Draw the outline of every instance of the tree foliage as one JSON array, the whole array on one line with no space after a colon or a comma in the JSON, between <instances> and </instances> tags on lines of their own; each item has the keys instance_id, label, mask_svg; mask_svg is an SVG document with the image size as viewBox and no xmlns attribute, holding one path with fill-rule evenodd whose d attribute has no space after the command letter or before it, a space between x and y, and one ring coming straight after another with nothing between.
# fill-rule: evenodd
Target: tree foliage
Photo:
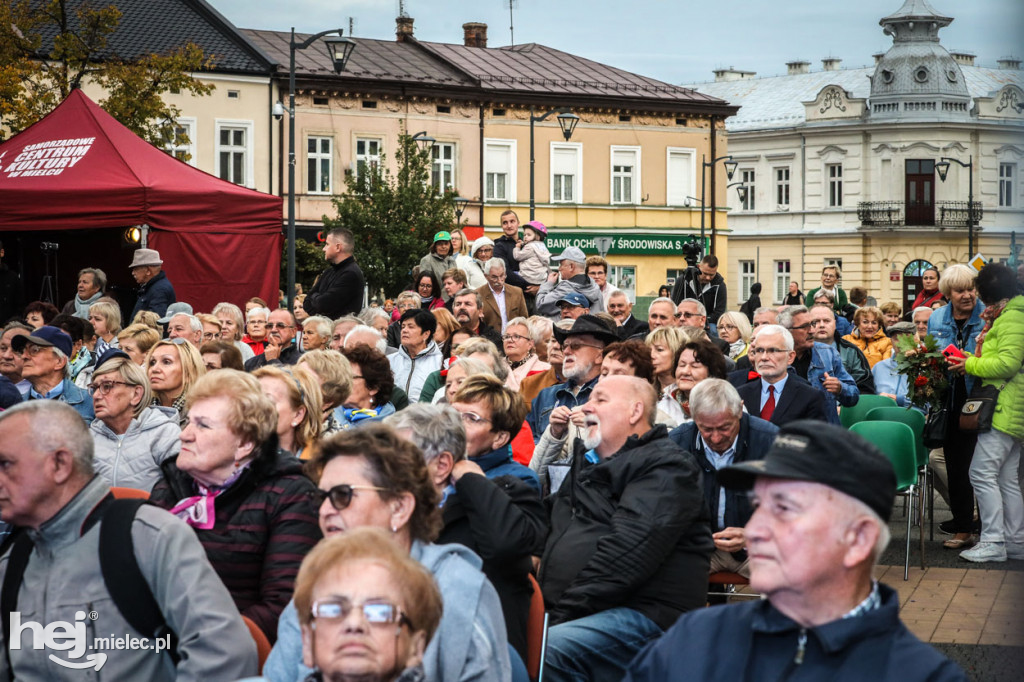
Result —
<instances>
[{"instance_id":1,"label":"tree foliage","mask_svg":"<svg viewBox=\"0 0 1024 682\"><path fill-rule=\"evenodd\" d=\"M397 172L393 173L388 167L383 153L379 164L359 167L359 172L346 179L346 193L332 199L338 214L336 218L323 217L325 228L346 227L355 235L356 258L366 278L372 295L381 291L391 296L409 285L411 270L427 252L434 233L440 230L450 230L455 223L453 199L456 194L450 189L439 195L430 184L431 161L429 152L420 150L408 134L399 137L396 153Z\"/></svg>"},{"instance_id":2,"label":"tree foliage","mask_svg":"<svg viewBox=\"0 0 1024 682\"><path fill-rule=\"evenodd\" d=\"M7 134L16 134L47 114L74 89L89 80L103 87L108 96L98 103L116 119L144 139L161 147L171 143L182 145L189 141L175 122L180 113L179 108L164 101L162 95L168 92L186 92L201 96L209 94L215 86L203 83L189 74L212 68L213 59L191 41L165 54L146 54L123 58L108 51L108 38L117 30L122 14L115 5L95 6L86 1L62 0L4 0L0 5L0 138ZM43 35L52 35L52 50L45 52Z\"/></svg>"},{"instance_id":3,"label":"tree foliage","mask_svg":"<svg viewBox=\"0 0 1024 682\"><path fill-rule=\"evenodd\" d=\"M315 280L324 270L326 265L322 248L323 244L317 244L301 238L296 238L296 283L301 284L304 291L308 292ZM287 240L282 249L280 275L281 288L284 289L287 285Z\"/></svg>"}]
</instances>

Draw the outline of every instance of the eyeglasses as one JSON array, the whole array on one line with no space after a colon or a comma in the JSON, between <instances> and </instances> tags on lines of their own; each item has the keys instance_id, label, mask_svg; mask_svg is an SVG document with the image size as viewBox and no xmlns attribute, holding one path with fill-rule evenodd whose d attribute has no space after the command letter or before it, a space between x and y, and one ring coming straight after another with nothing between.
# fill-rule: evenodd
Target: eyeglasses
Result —
<instances>
[{"instance_id":1,"label":"eyeglasses","mask_svg":"<svg viewBox=\"0 0 1024 682\"><path fill-rule=\"evenodd\" d=\"M707 316L697 313L686 312L682 312L678 314L683 318L688 319L698 317L705 317Z\"/></svg>"},{"instance_id":2,"label":"eyeglasses","mask_svg":"<svg viewBox=\"0 0 1024 682\"><path fill-rule=\"evenodd\" d=\"M525 336L514 334L508 333L501 336L503 341L526 341L530 338Z\"/></svg>"},{"instance_id":3,"label":"eyeglasses","mask_svg":"<svg viewBox=\"0 0 1024 682\"><path fill-rule=\"evenodd\" d=\"M471 424L478 424L482 422L491 422L491 420L482 417L472 412L462 412L461 415L462 421Z\"/></svg>"},{"instance_id":4,"label":"eyeglasses","mask_svg":"<svg viewBox=\"0 0 1024 682\"><path fill-rule=\"evenodd\" d=\"M97 383L92 383L87 386L88 391L90 395L95 395L98 393L103 396L107 395L113 390L114 386L135 386L126 382L110 380Z\"/></svg>"},{"instance_id":5,"label":"eyeglasses","mask_svg":"<svg viewBox=\"0 0 1024 682\"><path fill-rule=\"evenodd\" d=\"M562 350L574 353L585 347L594 348L603 350L603 346L593 344L589 344L577 341L566 341L562 346Z\"/></svg>"},{"instance_id":6,"label":"eyeglasses","mask_svg":"<svg viewBox=\"0 0 1024 682\"><path fill-rule=\"evenodd\" d=\"M246 323L253 326L264 326L267 324L265 321L255 320L250 320Z\"/></svg>"},{"instance_id":7,"label":"eyeglasses","mask_svg":"<svg viewBox=\"0 0 1024 682\"><path fill-rule=\"evenodd\" d=\"M285 329L292 328L295 326L290 324L280 323L267 323L267 327L270 329Z\"/></svg>"},{"instance_id":8,"label":"eyeglasses","mask_svg":"<svg viewBox=\"0 0 1024 682\"><path fill-rule=\"evenodd\" d=\"M215 332L204 332L202 336L203 340L213 340L217 338L219 334Z\"/></svg>"},{"instance_id":9,"label":"eyeglasses","mask_svg":"<svg viewBox=\"0 0 1024 682\"><path fill-rule=\"evenodd\" d=\"M363 490L383 492L388 490L385 488L370 486L355 486L347 484L340 484L326 491L320 489L316 489L307 493L316 508L321 507L325 499L329 499L332 505L337 511L341 511L345 509L350 505L355 491Z\"/></svg>"},{"instance_id":10,"label":"eyeglasses","mask_svg":"<svg viewBox=\"0 0 1024 682\"><path fill-rule=\"evenodd\" d=\"M730 331L734 331L738 329L736 326L728 324L718 324L717 327L719 330Z\"/></svg>"},{"instance_id":11,"label":"eyeglasses","mask_svg":"<svg viewBox=\"0 0 1024 682\"><path fill-rule=\"evenodd\" d=\"M381 600L370 601L357 604L345 598L330 598L316 601L312 604L311 612L313 617L323 620L344 620L351 614L354 609L359 609L366 622L372 625L381 625L397 623L411 625L411 623L398 606L390 602Z\"/></svg>"},{"instance_id":12,"label":"eyeglasses","mask_svg":"<svg viewBox=\"0 0 1024 682\"><path fill-rule=\"evenodd\" d=\"M40 353L42 350L47 349L52 347L48 346L42 346L32 343L27 343L22 351L23 353L33 357Z\"/></svg>"},{"instance_id":13,"label":"eyeglasses","mask_svg":"<svg viewBox=\"0 0 1024 682\"><path fill-rule=\"evenodd\" d=\"M810 328L812 325L812 323L808 322L801 325L795 326L790 327L790 331L799 330L804 330Z\"/></svg>"},{"instance_id":14,"label":"eyeglasses","mask_svg":"<svg viewBox=\"0 0 1024 682\"><path fill-rule=\"evenodd\" d=\"M752 348L748 350L748 355L752 357L757 357L761 355L770 354L775 354L788 353L789 351L785 349L773 348Z\"/></svg>"}]
</instances>

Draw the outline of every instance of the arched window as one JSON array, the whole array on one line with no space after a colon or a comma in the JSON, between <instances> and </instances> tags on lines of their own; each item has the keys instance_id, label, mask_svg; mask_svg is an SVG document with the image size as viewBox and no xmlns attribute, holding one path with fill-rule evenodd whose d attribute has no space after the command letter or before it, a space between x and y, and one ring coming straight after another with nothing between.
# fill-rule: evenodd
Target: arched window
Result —
<instances>
[{"instance_id":1,"label":"arched window","mask_svg":"<svg viewBox=\"0 0 1024 682\"><path fill-rule=\"evenodd\" d=\"M921 259L910 262L904 269L903 274L904 277L921 277L926 269L936 267L926 260Z\"/></svg>"}]
</instances>

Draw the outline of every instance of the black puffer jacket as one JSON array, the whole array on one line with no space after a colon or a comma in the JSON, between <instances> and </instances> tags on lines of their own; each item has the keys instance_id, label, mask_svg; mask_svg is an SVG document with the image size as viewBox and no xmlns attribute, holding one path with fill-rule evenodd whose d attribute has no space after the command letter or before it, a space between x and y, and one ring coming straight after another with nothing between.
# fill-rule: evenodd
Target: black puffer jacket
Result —
<instances>
[{"instance_id":1,"label":"black puffer jacket","mask_svg":"<svg viewBox=\"0 0 1024 682\"><path fill-rule=\"evenodd\" d=\"M299 567L304 556L322 538L316 510L307 494L316 487L303 473L301 462L290 454L277 448L277 439L275 435L261 449L260 455L232 486L215 499L216 522L212 529L195 529L213 567L231 594L239 611L254 621L273 643L276 638L278 616L291 599ZM197 493L192 476L178 469L176 457L162 463L163 479L155 485L149 500L161 508L170 509L180 501Z\"/></svg>"},{"instance_id":2,"label":"black puffer jacket","mask_svg":"<svg viewBox=\"0 0 1024 682\"><path fill-rule=\"evenodd\" d=\"M669 440L665 426L659 425L641 437L631 436L617 454L594 465L585 461L583 443L577 438L571 472L556 494L550 497L551 529L541 567L540 583L553 623L568 621L617 607L629 607L644 614L663 629L670 627L682 612L705 606L709 560L713 546L699 468L691 455Z\"/></svg>"}]
</instances>

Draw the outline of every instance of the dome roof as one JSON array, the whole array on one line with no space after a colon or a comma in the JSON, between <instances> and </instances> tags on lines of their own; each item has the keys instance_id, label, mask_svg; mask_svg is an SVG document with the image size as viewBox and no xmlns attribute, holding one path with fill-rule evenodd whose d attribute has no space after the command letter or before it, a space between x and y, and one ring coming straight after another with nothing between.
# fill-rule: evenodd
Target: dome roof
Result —
<instances>
[{"instance_id":1,"label":"dome roof","mask_svg":"<svg viewBox=\"0 0 1024 682\"><path fill-rule=\"evenodd\" d=\"M940 15L931 8L926 0L905 0L903 6L895 13L879 20L886 34L893 36L893 45L878 62L871 78L871 116L902 117L925 113L931 116L944 113L953 116L967 115L970 99L964 76L959 65L939 41L938 31L952 22L952 18Z\"/></svg>"}]
</instances>

